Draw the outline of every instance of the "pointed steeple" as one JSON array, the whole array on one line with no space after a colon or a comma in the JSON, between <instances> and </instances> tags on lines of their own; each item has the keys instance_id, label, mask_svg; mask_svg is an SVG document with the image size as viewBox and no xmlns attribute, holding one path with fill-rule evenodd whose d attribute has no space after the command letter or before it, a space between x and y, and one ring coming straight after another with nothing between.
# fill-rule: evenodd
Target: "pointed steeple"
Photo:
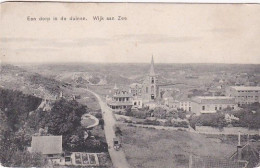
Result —
<instances>
[{"instance_id":1,"label":"pointed steeple","mask_svg":"<svg viewBox=\"0 0 260 168\"><path fill-rule=\"evenodd\" d=\"M115 85L113 89L116 90L118 90L118 88L115 82Z\"/></svg>"},{"instance_id":2,"label":"pointed steeple","mask_svg":"<svg viewBox=\"0 0 260 168\"><path fill-rule=\"evenodd\" d=\"M150 69L150 76L155 76L154 68L154 64L153 55L152 57Z\"/></svg>"}]
</instances>

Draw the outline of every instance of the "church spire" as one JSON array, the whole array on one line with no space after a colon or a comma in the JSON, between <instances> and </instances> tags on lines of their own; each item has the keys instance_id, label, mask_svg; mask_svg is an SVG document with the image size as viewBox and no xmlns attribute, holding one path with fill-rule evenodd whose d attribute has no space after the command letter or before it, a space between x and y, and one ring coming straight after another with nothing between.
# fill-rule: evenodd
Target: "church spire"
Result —
<instances>
[{"instance_id":1,"label":"church spire","mask_svg":"<svg viewBox=\"0 0 260 168\"><path fill-rule=\"evenodd\" d=\"M118 90L118 88L115 82L115 85L113 89L116 90Z\"/></svg>"},{"instance_id":2,"label":"church spire","mask_svg":"<svg viewBox=\"0 0 260 168\"><path fill-rule=\"evenodd\" d=\"M155 76L154 68L154 64L153 55L152 57L150 69L150 76Z\"/></svg>"}]
</instances>

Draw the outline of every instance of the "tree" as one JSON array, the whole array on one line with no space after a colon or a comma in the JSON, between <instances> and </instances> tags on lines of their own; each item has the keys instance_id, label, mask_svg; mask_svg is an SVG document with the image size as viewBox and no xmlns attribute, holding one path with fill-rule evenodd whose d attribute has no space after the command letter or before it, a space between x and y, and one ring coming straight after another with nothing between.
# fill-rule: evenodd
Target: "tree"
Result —
<instances>
[{"instance_id":1,"label":"tree","mask_svg":"<svg viewBox=\"0 0 260 168\"><path fill-rule=\"evenodd\" d=\"M81 119L82 115L86 113L87 109L86 108L75 101L68 101L64 99L60 99L54 103L52 108L50 112L47 115L45 119L45 125L43 125L48 127L48 133L52 134L53 135L62 135L63 137L63 146L65 150L74 150L82 148L83 145L84 147L84 129L81 125Z\"/></svg>"}]
</instances>

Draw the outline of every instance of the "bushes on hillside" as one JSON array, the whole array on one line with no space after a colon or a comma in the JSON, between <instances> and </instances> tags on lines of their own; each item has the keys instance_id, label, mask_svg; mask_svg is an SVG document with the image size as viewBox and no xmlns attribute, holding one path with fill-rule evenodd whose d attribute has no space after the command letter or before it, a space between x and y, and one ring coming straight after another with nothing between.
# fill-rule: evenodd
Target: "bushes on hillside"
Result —
<instances>
[{"instance_id":1,"label":"bushes on hillside","mask_svg":"<svg viewBox=\"0 0 260 168\"><path fill-rule=\"evenodd\" d=\"M224 114L220 113L215 113L213 114L203 114L199 116L195 116L191 117L190 122L191 128L192 126L195 130L195 126L198 125L205 126L209 126L219 128L224 128L222 127L227 126L227 123L226 123Z\"/></svg>"},{"instance_id":2,"label":"bushes on hillside","mask_svg":"<svg viewBox=\"0 0 260 168\"><path fill-rule=\"evenodd\" d=\"M50 112L47 113L44 119L43 123L44 127L48 127L48 133L54 135L62 135L63 137L63 146L65 150L69 150L75 148L82 145L82 144L78 142L84 142L84 129L81 125L81 117L85 112L86 114L86 108L75 101L68 101L64 99L60 99L54 103L52 108ZM78 138L78 141L75 140Z\"/></svg>"},{"instance_id":3,"label":"bushes on hillside","mask_svg":"<svg viewBox=\"0 0 260 168\"><path fill-rule=\"evenodd\" d=\"M31 135L29 133L28 135L29 130L24 130L27 128L21 128L17 131L13 130L10 126L7 119L8 118L3 111L0 110L1 117L0 118L0 162L3 166L10 167L41 167L45 165L46 164L46 160L42 155L38 154L31 154L26 151L26 147L30 144L31 139Z\"/></svg>"},{"instance_id":4,"label":"bushes on hillside","mask_svg":"<svg viewBox=\"0 0 260 168\"><path fill-rule=\"evenodd\" d=\"M26 95L19 91L8 90L2 89L0 87L0 108L6 116L7 122L13 132L17 131L26 120L30 112L34 110L40 105L41 101L41 99L30 95Z\"/></svg>"},{"instance_id":5,"label":"bushes on hillside","mask_svg":"<svg viewBox=\"0 0 260 168\"><path fill-rule=\"evenodd\" d=\"M252 129L259 129L260 127L260 105L259 103L255 103L253 104L244 106L244 108L238 111L232 112L232 113L234 116L239 118L239 121L233 121L230 123L234 126L239 127L244 127Z\"/></svg>"}]
</instances>

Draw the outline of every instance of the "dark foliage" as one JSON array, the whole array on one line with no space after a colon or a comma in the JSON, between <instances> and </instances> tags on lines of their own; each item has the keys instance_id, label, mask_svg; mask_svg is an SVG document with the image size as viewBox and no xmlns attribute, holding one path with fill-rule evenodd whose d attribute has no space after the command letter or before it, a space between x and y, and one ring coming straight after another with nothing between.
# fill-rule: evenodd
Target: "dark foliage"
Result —
<instances>
[{"instance_id":1,"label":"dark foliage","mask_svg":"<svg viewBox=\"0 0 260 168\"><path fill-rule=\"evenodd\" d=\"M233 115L239 118L239 121L233 121L232 124L233 126L240 127L244 127L252 129L259 129L260 127L260 105L259 103L255 103L253 104L244 106L243 109L242 109L238 111L232 112Z\"/></svg>"},{"instance_id":2,"label":"dark foliage","mask_svg":"<svg viewBox=\"0 0 260 168\"><path fill-rule=\"evenodd\" d=\"M26 95L19 91L5 90L0 88L0 108L5 114L7 118L7 122L10 127L13 131L17 131L20 127L23 121L25 121L29 114L29 112L34 110L40 105L41 101L41 99L30 95Z\"/></svg>"},{"instance_id":3,"label":"dark foliage","mask_svg":"<svg viewBox=\"0 0 260 168\"><path fill-rule=\"evenodd\" d=\"M0 89L1 94L0 95L0 107L4 110L0 110L0 161L3 166L14 167L30 167L35 166L40 167L46 165L46 159L42 155L38 154L31 154L26 151L26 147L29 146L31 140L30 129L27 128L25 122L30 112L34 110L40 105L41 99L37 98L33 96L23 94L17 91L7 90Z\"/></svg>"},{"instance_id":4,"label":"dark foliage","mask_svg":"<svg viewBox=\"0 0 260 168\"><path fill-rule=\"evenodd\" d=\"M199 116L195 116L191 117L190 122L191 127L195 128L196 125L205 126L209 126L218 128L222 128L228 125L226 124L228 123L226 123L224 114L220 113L215 113L213 114L203 114Z\"/></svg>"},{"instance_id":5,"label":"dark foliage","mask_svg":"<svg viewBox=\"0 0 260 168\"><path fill-rule=\"evenodd\" d=\"M82 144L78 142L84 142L84 129L81 125L81 117L85 112L86 114L86 108L75 101L68 101L64 99L60 99L54 103L52 108L50 112L48 112L44 119L45 119L43 123L44 126L48 127L48 133L54 135L62 135L63 137L63 148L66 150L70 150L77 147L82 145Z\"/></svg>"}]
</instances>

